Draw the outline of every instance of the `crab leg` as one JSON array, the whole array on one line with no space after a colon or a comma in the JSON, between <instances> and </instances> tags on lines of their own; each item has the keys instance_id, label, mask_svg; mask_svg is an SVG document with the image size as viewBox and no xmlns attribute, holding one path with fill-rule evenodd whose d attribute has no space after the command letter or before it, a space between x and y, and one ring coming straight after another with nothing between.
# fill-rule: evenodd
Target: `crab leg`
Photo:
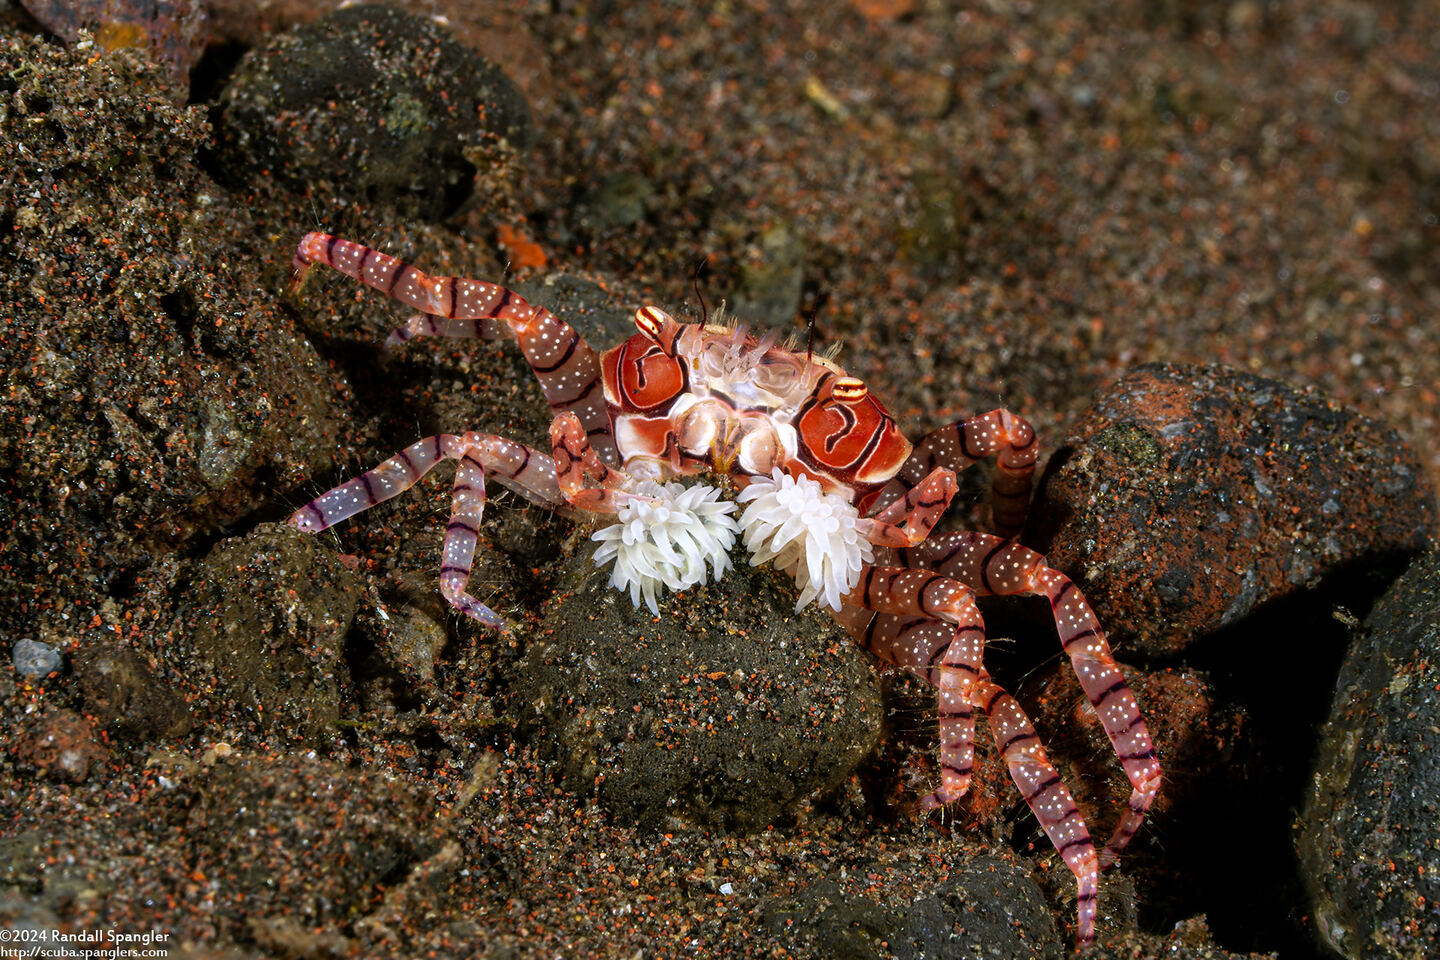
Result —
<instances>
[{"instance_id":1,"label":"crab leg","mask_svg":"<svg viewBox=\"0 0 1440 960\"><path fill-rule=\"evenodd\" d=\"M1133 789L1126 810L1100 857L1102 869L1114 862L1140 826L1159 789L1161 772L1148 731L1135 699L1113 657L1101 625L1078 588L1067 576L1046 566L1042 555L1011 541L981 533L952 533L932 538L913 548L898 550L899 561L937 570L973 586L978 595L1036 594L1048 597L1062 647L1120 760Z\"/></svg>"},{"instance_id":2,"label":"crab leg","mask_svg":"<svg viewBox=\"0 0 1440 960\"><path fill-rule=\"evenodd\" d=\"M973 684L981 672L984 632L976 609L975 622L961 626L925 616L872 615L855 639L883 662L908 670L936 687L939 718L939 757L942 773L942 785L919 802L922 812L954 801L968 792L974 761L974 737Z\"/></svg>"},{"instance_id":3,"label":"crab leg","mask_svg":"<svg viewBox=\"0 0 1440 960\"><path fill-rule=\"evenodd\" d=\"M923 480L872 518L857 519L857 528L862 536L879 546L900 547L915 545L928 537L934 526L949 505L958 489L954 471L944 467L937 467Z\"/></svg>"},{"instance_id":4,"label":"crab leg","mask_svg":"<svg viewBox=\"0 0 1440 960\"><path fill-rule=\"evenodd\" d=\"M868 503L861 503L862 510L876 503L887 503L899 497L938 467L943 466L958 472L978 461L993 455L998 459L992 490L992 516L995 529L1004 536L1012 536L1020 531L1024 523L1038 448L1035 431L1028 422L1004 409L997 409L935 430L920 441L899 473Z\"/></svg>"},{"instance_id":5,"label":"crab leg","mask_svg":"<svg viewBox=\"0 0 1440 960\"><path fill-rule=\"evenodd\" d=\"M1081 947L1094 939L1099 863L1087 826L1069 791L1051 764L1032 724L1016 700L999 686L983 670L973 687L974 703L986 713L990 730L1013 781L1059 854L1077 879L1077 940Z\"/></svg>"},{"instance_id":6,"label":"crab leg","mask_svg":"<svg viewBox=\"0 0 1440 960\"><path fill-rule=\"evenodd\" d=\"M909 670L936 686L939 701L941 785L918 803L922 813L957 800L968 791L973 765L974 707L984 710L999 752L1023 798L1076 878L1078 897L1078 940L1082 945L1093 940L1099 865L1087 826L1067 787L1054 769L1033 726L1017 702L991 679L982 666L984 627L972 591L948 577L918 569L872 568L875 572L845 602L879 610L855 638L883 661Z\"/></svg>"},{"instance_id":7,"label":"crab leg","mask_svg":"<svg viewBox=\"0 0 1440 960\"><path fill-rule=\"evenodd\" d=\"M286 522L305 533L317 533L372 506L395 497L411 487L443 459L460 461L452 490L452 510L442 546L441 593L455 609L493 628L504 629L504 620L467 592L477 538L486 498L484 485L488 470L501 483L537 503L557 510L565 505L556 480L553 460L535 449L493 435L468 432L463 435L442 434L422 439L365 473L334 488L294 512Z\"/></svg>"},{"instance_id":8,"label":"crab leg","mask_svg":"<svg viewBox=\"0 0 1440 960\"><path fill-rule=\"evenodd\" d=\"M886 614L898 614L901 618L876 616L858 641L883 659L914 671L937 687L942 784L919 804L925 811L960 798L968 789L973 763L973 684L980 673L984 642L984 625L971 588L950 577L925 570L869 566L862 572L859 584L844 597L844 604Z\"/></svg>"},{"instance_id":9,"label":"crab leg","mask_svg":"<svg viewBox=\"0 0 1440 960\"><path fill-rule=\"evenodd\" d=\"M556 467L558 488L567 502L576 508L599 513L616 513L621 503L636 496L620 489L626 482L627 476L605 464L591 445L579 420L574 414L562 414L553 420L550 432L553 448L553 461ZM596 479L598 486L587 486L586 476Z\"/></svg>"},{"instance_id":10,"label":"crab leg","mask_svg":"<svg viewBox=\"0 0 1440 960\"><path fill-rule=\"evenodd\" d=\"M298 287L314 263L325 264L421 312L392 334L387 344L402 343L418 335L496 339L508 332L514 336L531 367L554 414L575 412L600 456L610 463L618 463L610 418L604 402L599 357L577 332L547 309L533 305L505 287L476 280L429 276L410 264L366 246L313 231L302 238L292 263L292 286Z\"/></svg>"}]
</instances>

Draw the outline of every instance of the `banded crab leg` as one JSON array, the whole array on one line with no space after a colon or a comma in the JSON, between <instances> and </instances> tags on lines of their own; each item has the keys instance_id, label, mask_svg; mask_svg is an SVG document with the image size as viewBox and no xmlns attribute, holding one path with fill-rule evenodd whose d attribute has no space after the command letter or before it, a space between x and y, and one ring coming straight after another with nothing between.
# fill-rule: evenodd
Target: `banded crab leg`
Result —
<instances>
[{"instance_id":1,"label":"banded crab leg","mask_svg":"<svg viewBox=\"0 0 1440 960\"><path fill-rule=\"evenodd\" d=\"M553 420L550 432L558 489L566 501L575 508L598 513L616 513L623 502L636 496L621 489L626 483L626 475L606 465L591 445L580 421L574 414L562 414ZM597 486L587 485L587 477L593 478Z\"/></svg>"},{"instance_id":2,"label":"banded crab leg","mask_svg":"<svg viewBox=\"0 0 1440 960\"><path fill-rule=\"evenodd\" d=\"M1004 409L997 409L935 430L918 442L899 474L875 495L860 504L863 513L876 504L888 504L905 494L936 468L942 466L958 472L978 461L993 455L998 459L991 492L992 520L996 531L1007 537L1019 533L1024 524L1038 449L1037 437L1032 426L1022 418Z\"/></svg>"},{"instance_id":3,"label":"banded crab leg","mask_svg":"<svg viewBox=\"0 0 1440 960\"><path fill-rule=\"evenodd\" d=\"M1111 653L1103 628L1078 588L1067 576L1045 565L1043 555L1013 542L984 533L964 532L936 536L915 547L896 551L900 562L939 571L973 586L978 595L1034 594L1048 597L1062 646L1133 787L1125 812L1099 858L1102 870L1114 862L1138 830L1160 787L1161 769L1139 707Z\"/></svg>"},{"instance_id":4,"label":"banded crab leg","mask_svg":"<svg viewBox=\"0 0 1440 960\"><path fill-rule=\"evenodd\" d=\"M922 813L954 801L967 793L972 775L974 751L974 684L983 671L984 623L971 589L951 578L927 571L871 566L862 573L860 584L845 597L841 617L858 643L885 662L913 672L936 688L939 723L939 755L942 783L918 804ZM853 617L860 609L877 612L865 619Z\"/></svg>"},{"instance_id":5,"label":"banded crab leg","mask_svg":"<svg viewBox=\"0 0 1440 960\"><path fill-rule=\"evenodd\" d=\"M1077 885L1077 942L1082 947L1094 940L1099 876L1102 866L1098 858L1087 826L1068 789L1050 762L1034 726L1016 700L983 672L973 689L974 703L987 714L990 731L1013 781L1055 848L1075 877Z\"/></svg>"},{"instance_id":6,"label":"banded crab leg","mask_svg":"<svg viewBox=\"0 0 1440 960\"><path fill-rule=\"evenodd\" d=\"M873 517L856 520L858 532L873 544L882 547L900 547L916 545L927 538L957 492L958 487L954 472L946 467L937 467L919 483Z\"/></svg>"},{"instance_id":7,"label":"banded crab leg","mask_svg":"<svg viewBox=\"0 0 1440 960\"><path fill-rule=\"evenodd\" d=\"M469 432L462 435L442 434L421 439L369 471L330 490L295 511L286 522L302 532L317 533L409 489L443 460L459 460L452 491L452 510L443 541L440 583L441 594L455 609L489 627L505 629L503 618L467 592L485 499L486 473L532 501L559 511L567 506L557 483L554 462L549 456L528 446L493 435Z\"/></svg>"},{"instance_id":8,"label":"banded crab leg","mask_svg":"<svg viewBox=\"0 0 1440 960\"><path fill-rule=\"evenodd\" d=\"M292 263L292 287L298 287L314 264L325 264L421 312L391 334L387 344L403 343L416 336L444 336L492 340L512 334L531 367L554 414L573 413L580 419L592 444L607 463L618 464L609 414L604 402L599 356L577 332L545 307L534 306L514 292L494 284L476 280L429 276L410 264L366 246L319 232L310 232L301 239Z\"/></svg>"},{"instance_id":9,"label":"banded crab leg","mask_svg":"<svg viewBox=\"0 0 1440 960\"><path fill-rule=\"evenodd\" d=\"M974 738L973 685L981 670L980 663L983 650L983 627L979 622L960 626L923 616L872 615L858 639L859 644L876 655L881 661L912 672L936 688L939 717L939 760L942 771L942 785L918 803L923 812L956 800L968 791L974 764ZM963 675L946 682L945 674L955 670Z\"/></svg>"},{"instance_id":10,"label":"banded crab leg","mask_svg":"<svg viewBox=\"0 0 1440 960\"><path fill-rule=\"evenodd\" d=\"M1054 769L1033 726L1017 702L991 679L983 667L984 627L971 590L954 579L925 570L904 568L871 568L861 586L847 598L846 603L878 610L855 634L857 641L881 660L913 672L937 688L941 785L918 803L921 813L954 802L968 792L974 761L975 706L985 712L999 752L1017 788L1077 880L1077 939L1082 946L1094 939L1099 863L1087 826L1067 787Z\"/></svg>"}]
</instances>

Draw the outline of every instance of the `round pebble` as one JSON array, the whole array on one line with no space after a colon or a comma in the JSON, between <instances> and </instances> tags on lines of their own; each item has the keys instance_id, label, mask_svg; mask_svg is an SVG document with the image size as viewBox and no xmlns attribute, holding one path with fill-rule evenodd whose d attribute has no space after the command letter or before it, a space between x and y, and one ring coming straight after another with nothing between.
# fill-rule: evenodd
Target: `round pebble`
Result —
<instances>
[{"instance_id":1,"label":"round pebble","mask_svg":"<svg viewBox=\"0 0 1440 960\"><path fill-rule=\"evenodd\" d=\"M23 676L34 677L44 677L61 670L63 666L63 658L59 650L52 645L22 637L13 647L12 660L15 670Z\"/></svg>"},{"instance_id":2,"label":"round pebble","mask_svg":"<svg viewBox=\"0 0 1440 960\"><path fill-rule=\"evenodd\" d=\"M812 606L795 614L795 588L783 574L741 561L718 583L660 597L658 618L606 584L607 574L594 568L591 549L582 548L570 561L559 592L544 617L545 633L529 648L514 677L512 710L558 764L562 780L578 794L597 792L600 803L619 817L651 827L715 826L741 832L763 829L813 796L841 784L872 749L880 733L881 710L876 676L861 652L825 613Z\"/></svg>"},{"instance_id":3,"label":"round pebble","mask_svg":"<svg viewBox=\"0 0 1440 960\"><path fill-rule=\"evenodd\" d=\"M326 181L345 194L364 203L396 203L413 215L437 220L452 213L470 197L478 164L503 163L502 154L525 145L530 137L530 111L522 95L501 69L458 43L439 22L380 5L352 5L275 38L244 60L223 97L224 111L217 128L218 148L235 169L263 170L301 185ZM492 208L498 198L485 197Z\"/></svg>"}]
</instances>

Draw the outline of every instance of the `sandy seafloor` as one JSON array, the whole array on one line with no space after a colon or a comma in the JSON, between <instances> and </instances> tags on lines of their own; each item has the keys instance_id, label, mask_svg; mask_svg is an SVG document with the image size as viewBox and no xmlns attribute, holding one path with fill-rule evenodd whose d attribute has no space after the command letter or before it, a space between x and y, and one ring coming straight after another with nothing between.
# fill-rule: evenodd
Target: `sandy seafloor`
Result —
<instances>
[{"instance_id":1,"label":"sandy seafloor","mask_svg":"<svg viewBox=\"0 0 1440 960\"><path fill-rule=\"evenodd\" d=\"M993 762L955 814L914 821L903 810L932 778L927 696L903 682L859 689L870 716L797 732L793 757L878 756L742 831L743 790L710 819L617 810L602 770L562 761L516 690L563 698L588 679L531 677L564 574L549 561L571 529L497 497L478 575L486 599L524 626L505 642L447 612L433 592L445 480L316 541L271 525L314 494L429 432L483 429L541 444L548 416L523 364L493 344L414 344L386 358L379 343L405 312L331 274L287 295L288 261L301 234L316 228L361 240L442 273L507 281L566 313L601 348L627 333L629 311L650 301L692 320L701 310L693 285L749 322L844 345L836 360L868 383L912 436L1001 404L1029 418L1051 451L1106 382L1147 361L1222 364L1316 391L1396 430L1434 484L1440 352L1440 13L1426 3L857 3L421 4L512 79L529 116L506 150L443 157L394 145L426 103L377 83L365 108L323 102L285 114L280 81L313 92L334 79L327 47L298 43L243 95L221 93L249 51L333 4L216 4L189 106L139 54L63 48L6 7L3 210L4 402L0 636L44 642L64 658L55 676L0 678L0 910L10 926L167 931L172 956L1060 956L1073 942L1074 893L1065 870ZM1293 738L1284 795L1264 800L1269 843L1232 842L1183 796L1247 757L1244 704L1193 722L1232 753L1171 769L1153 820L1103 891L1099 956L1319 955L1288 835L1314 742ZM793 629L823 679L785 677L785 656L737 668L727 659L751 626L726 619L739 581L692 599L680 617L718 646L636 694L668 722L703 734L724 698L807 697L862 661L819 617ZM1284 711L1286 661L1272 650L1246 688ZM439 103L474 77L451 63L428 75ZM1124 783L1084 791L1107 824L1124 796ZM335 134L349 118L381 132L354 149ZM1152 677L1196 676L1182 658L1144 664ZM1114 775L1096 748L1061 768ZM599 635L652 628L622 608ZM687 750L684 730L644 741L651 750ZM1155 724L1173 730L1185 711L1163 700ZM1247 657L1227 647L1225 669L1242 673ZM1228 817L1250 809L1222 787Z\"/></svg>"}]
</instances>

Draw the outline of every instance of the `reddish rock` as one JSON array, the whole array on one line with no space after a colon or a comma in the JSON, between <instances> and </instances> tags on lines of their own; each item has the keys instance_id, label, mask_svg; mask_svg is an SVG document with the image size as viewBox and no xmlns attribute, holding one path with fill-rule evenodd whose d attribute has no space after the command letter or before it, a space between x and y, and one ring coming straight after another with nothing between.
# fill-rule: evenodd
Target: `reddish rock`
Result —
<instances>
[{"instance_id":1,"label":"reddish rock","mask_svg":"<svg viewBox=\"0 0 1440 960\"><path fill-rule=\"evenodd\" d=\"M77 783L86 779L91 764L103 762L109 753L98 737L91 722L74 711L63 709L49 709L26 726L14 744L14 754L21 760L48 773L55 778Z\"/></svg>"},{"instance_id":2,"label":"reddish rock","mask_svg":"<svg viewBox=\"0 0 1440 960\"><path fill-rule=\"evenodd\" d=\"M1124 666L1125 676L1140 705L1164 773L1161 789L1147 816L1147 822L1121 857L1120 866L1135 882L1146 909L1174 915L1213 907L1216 900L1250 888L1254 877L1261 876L1273 886L1279 883L1267 866L1253 865L1245 877L1222 882L1221 872L1231 870L1231 862L1213 857L1216 847L1259 843L1253 834L1274 824L1273 806L1264 799L1278 794L1266 744L1259 741L1249 712L1209 672L1186 667L1147 672ZM1077 684L1072 667L1064 659L1037 672L1038 688L1025 696L1047 749L1083 812L1093 838L1102 842L1112 834L1132 789L1096 715ZM1173 872L1192 879L1192 885L1168 886L1164 877Z\"/></svg>"},{"instance_id":3,"label":"reddish rock","mask_svg":"<svg viewBox=\"0 0 1440 960\"><path fill-rule=\"evenodd\" d=\"M1122 665L1128 683L1137 698L1157 752L1167 769L1184 769L1186 777L1198 780L1231 776L1243 720L1233 704L1224 702L1207 673L1191 669L1165 670L1147 673ZM1074 765L1075 773L1063 777L1080 803L1095 813L1087 816L1094 834L1103 839L1131 793L1130 785L1096 715L1080 689L1068 661L1059 661L1039 673L1039 689L1029 698L1034 704L1034 720L1051 754ZM1175 801L1189 798L1173 796L1168 781L1157 797L1151 813L1164 816Z\"/></svg>"},{"instance_id":4,"label":"reddish rock","mask_svg":"<svg viewBox=\"0 0 1440 960\"><path fill-rule=\"evenodd\" d=\"M1157 364L1139 368L1112 385L1098 399L1053 459L1038 501L1032 541L1048 553L1051 564L1075 577L1111 633L1131 640L1127 647L1159 655L1175 653L1197 637L1237 622L1260 606L1317 585L1328 575L1399 558L1422 548L1435 524L1435 499L1412 452L1391 430L1316 394L1227 368Z\"/></svg>"},{"instance_id":5,"label":"reddish rock","mask_svg":"<svg viewBox=\"0 0 1440 960\"><path fill-rule=\"evenodd\" d=\"M176 100L183 103L189 90L189 75L204 53L206 12L203 4L191 0L22 0L22 5L46 28L70 44L79 40L82 31L89 31L94 44L106 52L134 48L144 50L156 61L165 66Z\"/></svg>"}]
</instances>

